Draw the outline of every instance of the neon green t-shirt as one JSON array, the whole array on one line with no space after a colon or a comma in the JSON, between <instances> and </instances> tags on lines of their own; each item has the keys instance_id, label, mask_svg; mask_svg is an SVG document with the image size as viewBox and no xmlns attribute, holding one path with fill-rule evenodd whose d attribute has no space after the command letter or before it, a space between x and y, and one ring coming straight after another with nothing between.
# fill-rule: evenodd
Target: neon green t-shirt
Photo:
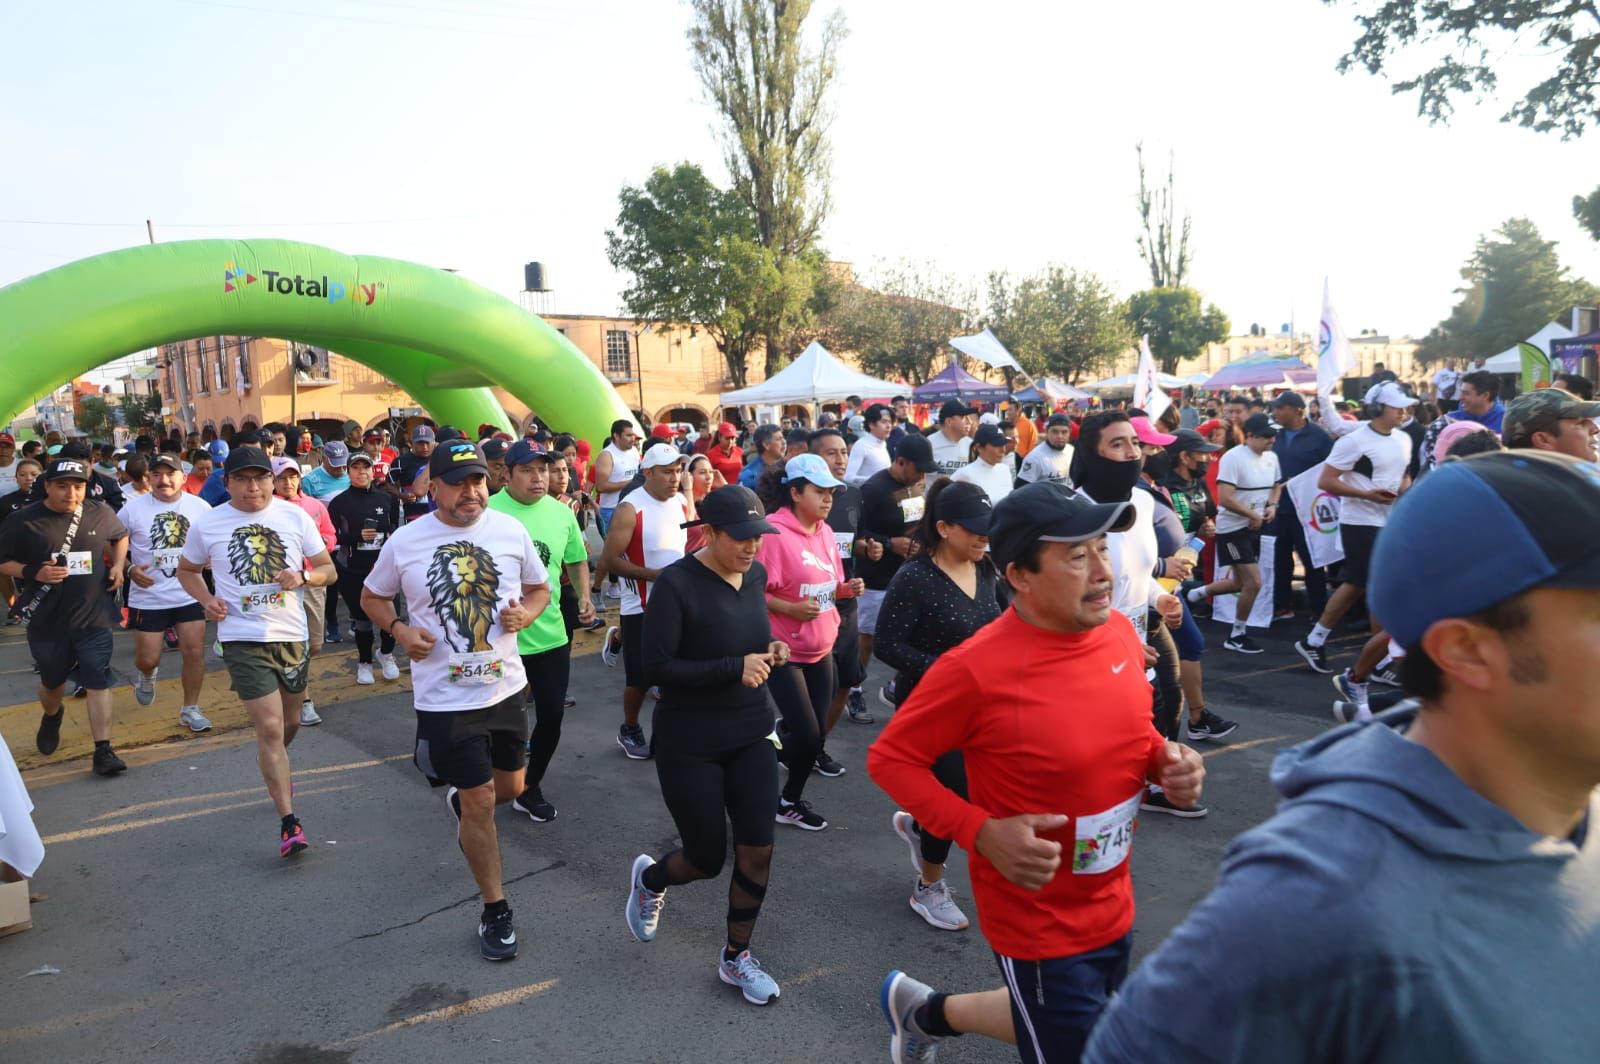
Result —
<instances>
[{"instance_id":1,"label":"neon green t-shirt","mask_svg":"<svg viewBox=\"0 0 1600 1064\"><path fill-rule=\"evenodd\" d=\"M575 514L558 500L547 495L531 506L518 502L505 488L490 497L489 508L512 516L524 526L550 574L552 597L550 603L532 625L518 633L518 653L533 654L551 650L568 641L560 605L560 569L564 564L587 561L587 552Z\"/></svg>"}]
</instances>

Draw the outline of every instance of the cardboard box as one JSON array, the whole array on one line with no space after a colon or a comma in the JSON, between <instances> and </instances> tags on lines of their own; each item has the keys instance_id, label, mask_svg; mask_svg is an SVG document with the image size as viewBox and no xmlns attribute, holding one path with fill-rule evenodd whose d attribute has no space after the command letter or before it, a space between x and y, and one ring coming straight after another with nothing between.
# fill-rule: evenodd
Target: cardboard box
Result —
<instances>
[{"instance_id":1,"label":"cardboard box","mask_svg":"<svg viewBox=\"0 0 1600 1064\"><path fill-rule=\"evenodd\" d=\"M31 929L29 881L23 878L10 866L0 862L0 938Z\"/></svg>"}]
</instances>

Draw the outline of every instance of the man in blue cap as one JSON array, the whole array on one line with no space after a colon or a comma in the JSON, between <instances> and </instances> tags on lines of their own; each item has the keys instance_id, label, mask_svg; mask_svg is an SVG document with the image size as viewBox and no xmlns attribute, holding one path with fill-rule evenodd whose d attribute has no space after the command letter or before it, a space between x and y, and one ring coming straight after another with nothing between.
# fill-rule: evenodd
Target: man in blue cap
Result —
<instances>
[{"instance_id":1,"label":"man in blue cap","mask_svg":"<svg viewBox=\"0 0 1600 1064\"><path fill-rule=\"evenodd\" d=\"M1234 840L1225 854L1217 887L1126 983L1095 1031L1084 1058L1093 1061L1382 1061L1431 1062L1593 1059L1600 1023L1591 998L1600 956L1600 833L1590 834L1600 774L1600 551L1600 469L1564 455L1525 451L1489 453L1440 466L1397 504L1373 557L1372 606L1405 652L1402 681L1414 700L1278 755L1272 780L1287 800L1271 820Z\"/></svg>"},{"instance_id":2,"label":"man in blue cap","mask_svg":"<svg viewBox=\"0 0 1600 1064\"><path fill-rule=\"evenodd\" d=\"M199 495L201 500L214 507L228 501L229 497L225 482L225 464L230 452L230 445L225 441L218 439L207 444L207 450L213 461L214 468L212 474L202 486Z\"/></svg>"}]
</instances>

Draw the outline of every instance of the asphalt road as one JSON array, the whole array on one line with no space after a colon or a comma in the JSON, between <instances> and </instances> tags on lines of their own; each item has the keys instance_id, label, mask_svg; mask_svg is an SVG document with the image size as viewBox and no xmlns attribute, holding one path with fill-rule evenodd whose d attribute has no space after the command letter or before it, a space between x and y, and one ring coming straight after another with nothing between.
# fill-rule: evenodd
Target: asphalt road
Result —
<instances>
[{"instance_id":1,"label":"asphalt road","mask_svg":"<svg viewBox=\"0 0 1600 1064\"><path fill-rule=\"evenodd\" d=\"M276 857L276 818L265 796L247 731L129 749L130 772L111 781L90 776L86 759L27 771L48 853L34 885L33 930L0 940L0 1061L122 1061L371 1062L444 1060L507 1061L872 1061L887 1053L875 992L885 971L897 966L948 992L991 988L1000 979L977 929L952 934L927 927L905 904L912 877L903 845L888 828L893 805L864 774L865 749L881 727L842 721L828 748L849 770L841 779L813 779L807 795L833 824L820 834L779 827L771 885L753 946L783 988L780 1003L756 1009L715 978L727 879L672 889L656 943L633 943L621 916L632 856L670 848L676 839L650 764L626 761L614 743L622 675L604 667L592 650L576 659L565 733L544 788L561 816L541 826L502 808L499 822L506 877L523 951L513 963L491 966L476 954L477 900L444 805L409 763L414 724L408 694L394 685L355 689L347 649L324 660L341 699L292 746L300 813L314 847L292 863ZM1269 651L1251 659L1221 651L1222 628L1207 623L1210 706L1243 725L1228 743L1206 744L1210 817L1192 822L1145 815L1132 859L1138 901L1137 956L1156 945L1208 889L1227 840L1270 815L1277 799L1266 777L1274 754L1329 727L1330 684L1303 667L1289 646L1303 621L1257 637ZM19 703L30 697L25 653L11 628L0 642L0 698ZM1011 1049L968 1037L947 1045L941 1060L1015 1061ZM965 855L954 852L950 878L972 916ZM1335 659L1353 658L1360 637L1341 636ZM28 975L47 964L60 974Z\"/></svg>"}]
</instances>

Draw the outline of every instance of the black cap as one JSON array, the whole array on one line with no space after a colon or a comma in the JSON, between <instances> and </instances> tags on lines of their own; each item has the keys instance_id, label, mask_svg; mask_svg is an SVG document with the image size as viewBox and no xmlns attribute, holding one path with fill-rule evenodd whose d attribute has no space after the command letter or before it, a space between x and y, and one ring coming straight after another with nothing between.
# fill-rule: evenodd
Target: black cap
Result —
<instances>
[{"instance_id":1,"label":"black cap","mask_svg":"<svg viewBox=\"0 0 1600 1064\"><path fill-rule=\"evenodd\" d=\"M698 519L682 524L685 528L700 525L707 525L718 529L739 540L752 539L760 535L775 533L779 531L767 521L760 501L754 492L740 485L734 484L719 488L707 494L697 505Z\"/></svg>"},{"instance_id":2,"label":"black cap","mask_svg":"<svg viewBox=\"0 0 1600 1064\"><path fill-rule=\"evenodd\" d=\"M1292 391L1283 391L1271 399L1270 405L1274 407L1287 406L1302 410L1306 409L1306 403L1303 397Z\"/></svg>"},{"instance_id":3,"label":"black cap","mask_svg":"<svg viewBox=\"0 0 1600 1064\"><path fill-rule=\"evenodd\" d=\"M464 439L465 435L459 428L449 425L445 425L438 428L436 432L436 442L440 444L459 439Z\"/></svg>"},{"instance_id":4,"label":"black cap","mask_svg":"<svg viewBox=\"0 0 1600 1064\"><path fill-rule=\"evenodd\" d=\"M348 460L350 465L360 462L373 466L376 464L377 460L364 450L355 450L350 453Z\"/></svg>"},{"instance_id":5,"label":"black cap","mask_svg":"<svg viewBox=\"0 0 1600 1064\"><path fill-rule=\"evenodd\" d=\"M947 400L940 408L939 418L941 422L951 417L972 415L978 412L975 408L966 405L958 399Z\"/></svg>"},{"instance_id":6,"label":"black cap","mask_svg":"<svg viewBox=\"0 0 1600 1064\"><path fill-rule=\"evenodd\" d=\"M1066 427L1070 428L1072 424L1072 419L1066 414L1057 413L1052 415L1047 421L1046 428L1057 427Z\"/></svg>"},{"instance_id":7,"label":"black cap","mask_svg":"<svg viewBox=\"0 0 1600 1064\"><path fill-rule=\"evenodd\" d=\"M1081 542L1107 533L1126 531L1133 523L1137 514L1131 502L1099 504L1090 501L1059 482L1043 481L1028 485L1009 494L994 510L989 532L992 559L1002 572L1034 542Z\"/></svg>"},{"instance_id":8,"label":"black cap","mask_svg":"<svg viewBox=\"0 0 1600 1064\"><path fill-rule=\"evenodd\" d=\"M224 465L225 477L245 470L257 470L271 474L272 468L271 458L264 449L253 445L232 448Z\"/></svg>"},{"instance_id":9,"label":"black cap","mask_svg":"<svg viewBox=\"0 0 1600 1064\"><path fill-rule=\"evenodd\" d=\"M50 462L41 477L45 481L64 479L74 479L87 482L91 479L86 459L74 458L63 458L58 456Z\"/></svg>"},{"instance_id":10,"label":"black cap","mask_svg":"<svg viewBox=\"0 0 1600 1064\"><path fill-rule=\"evenodd\" d=\"M488 468L481 450L470 441L456 439L437 446L430 457L428 467L430 478L452 485L458 484L472 474L488 475Z\"/></svg>"},{"instance_id":11,"label":"black cap","mask_svg":"<svg viewBox=\"0 0 1600 1064\"><path fill-rule=\"evenodd\" d=\"M87 460L91 458L90 449L87 445L79 442L70 442L61 446L57 457Z\"/></svg>"},{"instance_id":12,"label":"black cap","mask_svg":"<svg viewBox=\"0 0 1600 1064\"><path fill-rule=\"evenodd\" d=\"M1267 415L1263 413L1257 413L1247 417L1243 424L1243 431L1246 436L1273 437L1277 435L1278 430Z\"/></svg>"},{"instance_id":13,"label":"black cap","mask_svg":"<svg viewBox=\"0 0 1600 1064\"><path fill-rule=\"evenodd\" d=\"M1175 441L1167 446L1174 453L1213 453L1222 450L1221 446L1210 442L1193 429L1181 428L1173 433Z\"/></svg>"},{"instance_id":14,"label":"black cap","mask_svg":"<svg viewBox=\"0 0 1600 1064\"><path fill-rule=\"evenodd\" d=\"M544 448L532 440L524 439L516 442L505 453L505 460L509 469L537 460L548 462L560 461L561 456ZM503 445L504 441L490 441L499 442Z\"/></svg>"},{"instance_id":15,"label":"black cap","mask_svg":"<svg viewBox=\"0 0 1600 1064\"><path fill-rule=\"evenodd\" d=\"M903 458L913 463L918 471L926 474L938 471L939 467L934 460L931 442L919 433L910 433L901 440L894 450L894 458L898 459Z\"/></svg>"},{"instance_id":16,"label":"black cap","mask_svg":"<svg viewBox=\"0 0 1600 1064\"><path fill-rule=\"evenodd\" d=\"M487 460L498 460L507 458L507 453L510 449L510 445L506 441L492 438L484 441L480 446L484 455Z\"/></svg>"},{"instance_id":17,"label":"black cap","mask_svg":"<svg viewBox=\"0 0 1600 1064\"><path fill-rule=\"evenodd\" d=\"M148 458L148 466L151 470L158 466L163 466L179 472L183 472L183 465L180 455L170 452L159 452Z\"/></svg>"},{"instance_id":18,"label":"black cap","mask_svg":"<svg viewBox=\"0 0 1600 1064\"><path fill-rule=\"evenodd\" d=\"M979 445L998 445L1002 446L1007 442L1003 431L998 425L990 424L984 424L979 426L973 437L975 443Z\"/></svg>"},{"instance_id":19,"label":"black cap","mask_svg":"<svg viewBox=\"0 0 1600 1064\"><path fill-rule=\"evenodd\" d=\"M934 500L934 520L958 525L974 534L988 536L991 530L994 507L987 493L977 485L964 482L953 482L942 489Z\"/></svg>"}]
</instances>

